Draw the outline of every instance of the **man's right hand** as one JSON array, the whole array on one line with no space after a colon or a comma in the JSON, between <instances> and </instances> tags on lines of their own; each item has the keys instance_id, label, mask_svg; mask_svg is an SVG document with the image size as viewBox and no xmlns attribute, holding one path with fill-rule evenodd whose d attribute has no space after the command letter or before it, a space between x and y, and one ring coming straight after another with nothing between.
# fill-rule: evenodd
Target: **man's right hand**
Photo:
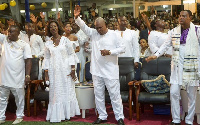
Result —
<instances>
[{"instance_id":1,"label":"man's right hand","mask_svg":"<svg viewBox=\"0 0 200 125\"><path fill-rule=\"evenodd\" d=\"M157 56L153 55L154 56L150 56L145 59L148 63L150 61L158 58L157 57Z\"/></svg>"},{"instance_id":2,"label":"man's right hand","mask_svg":"<svg viewBox=\"0 0 200 125\"><path fill-rule=\"evenodd\" d=\"M77 19L80 14L81 9L82 8L78 5L75 6L74 15L75 19Z\"/></svg>"}]
</instances>

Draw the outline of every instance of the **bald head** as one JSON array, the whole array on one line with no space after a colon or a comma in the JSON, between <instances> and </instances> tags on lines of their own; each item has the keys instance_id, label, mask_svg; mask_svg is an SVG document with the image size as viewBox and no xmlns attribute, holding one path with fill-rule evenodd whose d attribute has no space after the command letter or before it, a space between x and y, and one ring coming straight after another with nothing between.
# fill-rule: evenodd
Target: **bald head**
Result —
<instances>
[{"instance_id":1,"label":"bald head","mask_svg":"<svg viewBox=\"0 0 200 125\"><path fill-rule=\"evenodd\" d=\"M104 19L100 17L98 17L95 21L95 27L97 31L100 35L102 35L106 34L108 30L106 26L106 23Z\"/></svg>"},{"instance_id":2,"label":"bald head","mask_svg":"<svg viewBox=\"0 0 200 125\"><path fill-rule=\"evenodd\" d=\"M95 24L100 23L105 24L106 26L106 24L105 20L101 17L99 17L95 20Z\"/></svg>"}]
</instances>

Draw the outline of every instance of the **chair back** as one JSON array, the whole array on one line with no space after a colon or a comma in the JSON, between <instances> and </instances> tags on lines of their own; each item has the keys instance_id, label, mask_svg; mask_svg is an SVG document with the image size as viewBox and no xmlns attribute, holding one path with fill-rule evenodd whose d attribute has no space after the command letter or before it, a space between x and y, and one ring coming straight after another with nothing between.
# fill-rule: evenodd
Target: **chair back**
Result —
<instances>
[{"instance_id":1,"label":"chair back","mask_svg":"<svg viewBox=\"0 0 200 125\"><path fill-rule=\"evenodd\" d=\"M39 58L32 58L32 64L30 76L30 80L38 80L39 70Z\"/></svg>"},{"instance_id":2,"label":"chair back","mask_svg":"<svg viewBox=\"0 0 200 125\"><path fill-rule=\"evenodd\" d=\"M128 84L130 81L134 80L135 76L134 65L134 58L132 57L120 57L118 58L119 72L120 87L120 91L129 91L129 87Z\"/></svg>"},{"instance_id":3,"label":"chair back","mask_svg":"<svg viewBox=\"0 0 200 125\"><path fill-rule=\"evenodd\" d=\"M88 81L92 80L92 74L90 72L90 61L89 61L85 63L85 67L84 76L84 81Z\"/></svg>"},{"instance_id":4,"label":"chair back","mask_svg":"<svg viewBox=\"0 0 200 125\"><path fill-rule=\"evenodd\" d=\"M165 75L165 77L168 81L170 80L171 70L171 58L165 57L159 57L158 59L154 60L151 61L147 63L144 58L142 62L141 78L143 80L149 80L157 78L158 76L162 74L163 75Z\"/></svg>"}]
</instances>

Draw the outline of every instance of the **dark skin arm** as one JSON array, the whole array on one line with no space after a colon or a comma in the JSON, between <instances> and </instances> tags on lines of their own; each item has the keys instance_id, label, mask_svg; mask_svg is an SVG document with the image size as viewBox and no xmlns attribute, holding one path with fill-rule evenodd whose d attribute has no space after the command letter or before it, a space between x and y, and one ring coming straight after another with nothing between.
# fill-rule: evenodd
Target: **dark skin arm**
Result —
<instances>
[{"instance_id":1,"label":"dark skin arm","mask_svg":"<svg viewBox=\"0 0 200 125\"><path fill-rule=\"evenodd\" d=\"M26 76L30 76L30 75L32 64L31 58L29 58L25 60L26 66L25 68L26 72ZM25 82L26 82L30 81L30 77L25 77Z\"/></svg>"},{"instance_id":2,"label":"dark skin arm","mask_svg":"<svg viewBox=\"0 0 200 125\"><path fill-rule=\"evenodd\" d=\"M152 32L152 29L149 21L147 16L145 15L147 14L142 13L141 15L143 19L146 24L146 25L150 32L151 30Z\"/></svg>"},{"instance_id":3,"label":"dark skin arm","mask_svg":"<svg viewBox=\"0 0 200 125\"><path fill-rule=\"evenodd\" d=\"M71 65L71 69L72 69L70 74L73 80L76 81L77 79L77 77L75 75L75 65Z\"/></svg>"}]
</instances>

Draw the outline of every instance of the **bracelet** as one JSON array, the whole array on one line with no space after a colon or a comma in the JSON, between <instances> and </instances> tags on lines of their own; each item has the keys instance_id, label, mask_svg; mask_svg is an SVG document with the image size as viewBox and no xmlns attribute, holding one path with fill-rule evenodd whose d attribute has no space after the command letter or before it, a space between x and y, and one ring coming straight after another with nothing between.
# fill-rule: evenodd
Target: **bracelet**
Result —
<instances>
[{"instance_id":1,"label":"bracelet","mask_svg":"<svg viewBox=\"0 0 200 125\"><path fill-rule=\"evenodd\" d=\"M71 68L71 70L75 70L75 68Z\"/></svg>"},{"instance_id":2,"label":"bracelet","mask_svg":"<svg viewBox=\"0 0 200 125\"><path fill-rule=\"evenodd\" d=\"M28 78L26 77L30 78L30 75L26 75L25 77Z\"/></svg>"}]
</instances>

